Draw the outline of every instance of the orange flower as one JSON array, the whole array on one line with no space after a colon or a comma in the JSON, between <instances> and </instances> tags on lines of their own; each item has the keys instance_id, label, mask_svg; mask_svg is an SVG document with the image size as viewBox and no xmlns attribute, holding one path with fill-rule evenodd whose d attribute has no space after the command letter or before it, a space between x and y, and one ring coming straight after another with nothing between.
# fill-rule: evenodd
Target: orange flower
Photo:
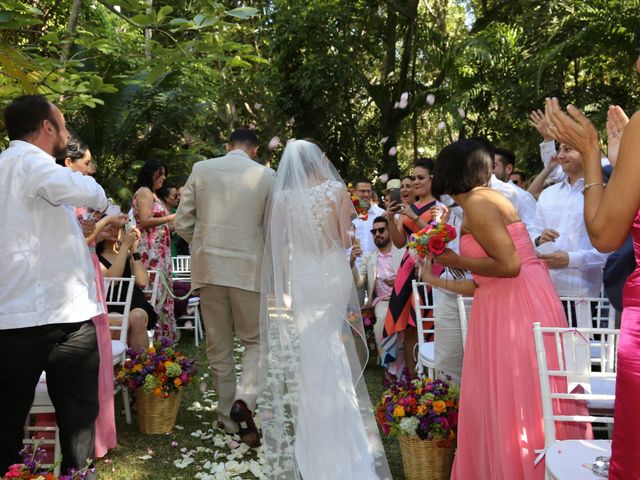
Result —
<instances>
[{"instance_id":1,"label":"orange flower","mask_svg":"<svg viewBox=\"0 0 640 480\"><path fill-rule=\"evenodd\" d=\"M446 401L446 405L448 408L452 408L454 406L454 402L452 400L448 400Z\"/></svg>"},{"instance_id":2,"label":"orange flower","mask_svg":"<svg viewBox=\"0 0 640 480\"><path fill-rule=\"evenodd\" d=\"M428 409L427 409L426 405L419 405L417 409L417 414L420 415L424 415L426 414Z\"/></svg>"},{"instance_id":3,"label":"orange flower","mask_svg":"<svg viewBox=\"0 0 640 480\"><path fill-rule=\"evenodd\" d=\"M181 382L180 378L175 378L173 383L174 383L175 386L180 386L182 384L182 380Z\"/></svg>"},{"instance_id":4,"label":"orange flower","mask_svg":"<svg viewBox=\"0 0 640 480\"><path fill-rule=\"evenodd\" d=\"M446 405L444 401L438 400L433 402L433 410L437 413L443 413L446 409Z\"/></svg>"},{"instance_id":5,"label":"orange flower","mask_svg":"<svg viewBox=\"0 0 640 480\"><path fill-rule=\"evenodd\" d=\"M155 389L154 387L153 394L156 396L161 396L162 394L162 389L160 387L156 387Z\"/></svg>"}]
</instances>

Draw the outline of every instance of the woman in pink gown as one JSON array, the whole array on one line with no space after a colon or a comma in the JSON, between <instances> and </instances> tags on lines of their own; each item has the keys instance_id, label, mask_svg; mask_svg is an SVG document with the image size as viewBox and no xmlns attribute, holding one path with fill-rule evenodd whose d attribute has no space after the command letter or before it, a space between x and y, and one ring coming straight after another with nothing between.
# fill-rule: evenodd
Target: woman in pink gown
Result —
<instances>
[{"instance_id":1,"label":"woman in pink gown","mask_svg":"<svg viewBox=\"0 0 640 480\"><path fill-rule=\"evenodd\" d=\"M437 287L474 297L463 364L457 452L451 479L493 479L498 480L543 479L545 475L544 461L535 466L536 450L544 447L544 435L539 381L532 325L539 320L544 326L566 327L568 323L544 262L537 259L528 233L511 203L502 194L485 187L490 177L491 158L480 144L470 140L462 140L445 147L438 156L433 183L434 195L450 194L465 212L460 243L461 257L449 250L436 259L442 265L472 271L474 280L447 280L425 273L423 279ZM557 433L558 438L583 438L588 435L582 429L559 425ZM575 404L565 404L561 407L565 413L577 410Z\"/></svg>"},{"instance_id":2,"label":"woman in pink gown","mask_svg":"<svg viewBox=\"0 0 640 480\"><path fill-rule=\"evenodd\" d=\"M111 335L105 299L104 281L98 258L95 249L95 241L98 233L106 226L110 224L122 225L126 222L127 216L113 216L105 217L96 223L95 230L87 239L95 272L97 299L103 306L103 313L91 319L95 326L99 352L100 362L98 374L98 387L99 413L96 419L95 438L95 458L100 458L107 454L109 449L117 446L114 403L114 374L111 344ZM63 158L57 158L57 163L83 175L89 174L91 166L91 154L87 146L77 138L71 137L68 142L67 150ZM79 219L82 219L85 213L84 209L77 209L76 213Z\"/></svg>"},{"instance_id":3,"label":"woman in pink gown","mask_svg":"<svg viewBox=\"0 0 640 480\"><path fill-rule=\"evenodd\" d=\"M637 405L640 394L640 187L640 169L637 164L640 150L640 112L636 112L629 121L620 107L614 106L609 109L607 122L609 159L614 168L608 184L604 185L600 162L601 154L598 132L588 119L573 106L568 107L569 116L561 110L556 98L547 100L546 113L550 133L561 142L569 144L581 153L585 175L585 199L584 210L585 222L592 244L600 251L609 252L620 248L631 231L637 268L628 278L623 291L623 309L617 358L616 397L614 408L614 427L609 479L620 480L640 478L640 410ZM640 55L636 62L636 69L640 74ZM640 30L636 36L636 42L640 49Z\"/></svg>"}]
</instances>

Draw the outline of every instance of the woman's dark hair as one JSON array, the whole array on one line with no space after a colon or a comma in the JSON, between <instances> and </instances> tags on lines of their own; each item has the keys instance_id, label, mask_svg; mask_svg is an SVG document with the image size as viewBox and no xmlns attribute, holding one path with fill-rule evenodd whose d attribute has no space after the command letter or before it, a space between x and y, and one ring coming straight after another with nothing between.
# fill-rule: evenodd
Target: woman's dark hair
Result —
<instances>
[{"instance_id":1,"label":"woman's dark hair","mask_svg":"<svg viewBox=\"0 0 640 480\"><path fill-rule=\"evenodd\" d=\"M492 163L490 155L481 143L471 140L459 140L443 148L438 155L435 163L434 176L431 188L433 194L438 200L443 195L453 195L465 193L476 187L487 185L491 175Z\"/></svg>"},{"instance_id":2,"label":"woman's dark hair","mask_svg":"<svg viewBox=\"0 0 640 480\"><path fill-rule=\"evenodd\" d=\"M23 140L29 136L37 132L44 120L48 120L58 131L59 126L55 118L52 105L44 95L24 95L14 99L4 110L5 127L8 133L9 140Z\"/></svg>"},{"instance_id":3,"label":"woman's dark hair","mask_svg":"<svg viewBox=\"0 0 640 480\"><path fill-rule=\"evenodd\" d=\"M87 145L77 137L70 134L65 153L56 157L56 163L62 166L65 166L65 159L70 158L74 162L82 158L85 154L88 149Z\"/></svg>"},{"instance_id":4,"label":"woman's dark hair","mask_svg":"<svg viewBox=\"0 0 640 480\"><path fill-rule=\"evenodd\" d=\"M414 179L415 179L413 175L406 175L402 176L400 180L401 180L401 182L406 179L408 179L412 181L414 181Z\"/></svg>"},{"instance_id":5,"label":"woman's dark hair","mask_svg":"<svg viewBox=\"0 0 640 480\"><path fill-rule=\"evenodd\" d=\"M153 178L155 173L162 169L165 171L165 176L168 176L168 171L165 164L163 162L156 160L148 160L142 167L138 173L137 181L135 185L135 190L144 187L148 188L153 192Z\"/></svg>"},{"instance_id":6,"label":"woman's dark hair","mask_svg":"<svg viewBox=\"0 0 640 480\"><path fill-rule=\"evenodd\" d=\"M176 189L177 191L177 186L172 183L168 182L165 182L163 186L158 190L157 194L159 198L165 202L169 195L169 193L171 189Z\"/></svg>"},{"instance_id":7,"label":"woman's dark hair","mask_svg":"<svg viewBox=\"0 0 640 480\"><path fill-rule=\"evenodd\" d=\"M430 174L433 174L434 170L434 160L431 158L425 157L421 157L423 158L419 158L414 162L413 167L419 167L428 170Z\"/></svg>"}]
</instances>

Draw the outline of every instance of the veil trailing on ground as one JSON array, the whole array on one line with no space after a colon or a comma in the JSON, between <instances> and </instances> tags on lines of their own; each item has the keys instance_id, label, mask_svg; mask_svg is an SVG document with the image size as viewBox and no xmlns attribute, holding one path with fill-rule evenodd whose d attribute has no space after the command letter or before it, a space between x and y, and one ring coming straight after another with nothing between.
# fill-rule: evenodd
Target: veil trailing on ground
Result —
<instances>
[{"instance_id":1,"label":"veil trailing on ground","mask_svg":"<svg viewBox=\"0 0 640 480\"><path fill-rule=\"evenodd\" d=\"M278 168L271 202L266 219L267 223L261 287L261 350L260 369L265 376L263 393L259 405L268 477L274 479L360 479L391 478L363 377L368 354L356 291L345 250L350 244L351 223L355 213L350 197L338 173L318 146L308 141L298 140L287 144Z\"/></svg>"}]
</instances>

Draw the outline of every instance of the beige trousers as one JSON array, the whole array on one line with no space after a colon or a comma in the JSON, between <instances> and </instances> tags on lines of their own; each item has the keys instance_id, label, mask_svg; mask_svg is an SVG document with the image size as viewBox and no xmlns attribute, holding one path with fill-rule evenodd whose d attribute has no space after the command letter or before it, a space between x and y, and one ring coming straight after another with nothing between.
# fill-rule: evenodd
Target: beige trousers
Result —
<instances>
[{"instance_id":1,"label":"beige trousers","mask_svg":"<svg viewBox=\"0 0 640 480\"><path fill-rule=\"evenodd\" d=\"M258 364L260 353L259 317L260 293L224 286L209 285L200 288L201 310L206 333L206 351L211 370L213 385L218 395L218 419L224 423L227 432L235 432L238 428L228 415L235 400L243 400L251 411L255 411L258 389ZM234 353L234 335L238 337L244 350L242 356L240 378L236 380Z\"/></svg>"}]
</instances>

